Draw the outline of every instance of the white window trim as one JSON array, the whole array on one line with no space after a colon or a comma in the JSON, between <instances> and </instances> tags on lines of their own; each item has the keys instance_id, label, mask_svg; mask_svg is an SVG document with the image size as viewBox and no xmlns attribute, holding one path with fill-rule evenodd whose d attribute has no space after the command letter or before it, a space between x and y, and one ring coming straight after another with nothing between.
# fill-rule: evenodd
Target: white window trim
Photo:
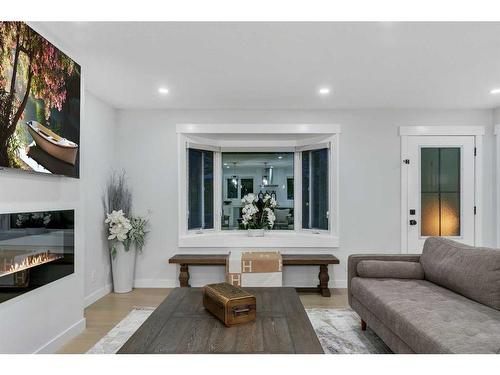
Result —
<instances>
[{"instance_id":1,"label":"white window trim","mask_svg":"<svg viewBox=\"0 0 500 375\"><path fill-rule=\"evenodd\" d=\"M431 136L457 136L461 135L466 136L476 136L485 135L485 130L484 126L401 126L399 129L400 136L410 136L414 135Z\"/></svg>"},{"instance_id":2,"label":"white window trim","mask_svg":"<svg viewBox=\"0 0 500 375\"><path fill-rule=\"evenodd\" d=\"M408 192L406 188L406 184L408 179L408 169L404 167L404 160L407 159L408 151L408 137L413 136L474 136L476 153L474 170L475 172L475 185L474 187L475 205L477 213L474 218L475 246L482 246L482 218L483 212L482 197L483 149L482 145L485 132L485 126L400 126L399 133L401 137L401 230L401 253L408 253L408 235L407 227L408 211Z\"/></svg>"},{"instance_id":3,"label":"white window trim","mask_svg":"<svg viewBox=\"0 0 500 375\"><path fill-rule=\"evenodd\" d=\"M496 223L497 227L496 234L497 247L500 248L500 124L496 124L494 130L496 141L496 175L495 173L496 179L495 183L496 189L496 216L497 218Z\"/></svg>"},{"instance_id":4,"label":"white window trim","mask_svg":"<svg viewBox=\"0 0 500 375\"><path fill-rule=\"evenodd\" d=\"M178 135L178 190L179 202L178 243L179 247L215 248L254 247L334 248L339 246L339 207L338 186L339 142L340 126L335 124L178 124L176 128ZM236 151L273 151L295 151L294 176L294 200L295 230L267 231L265 236L260 238L252 238L250 244L246 231L233 231L221 230L222 200L222 167L221 152ZM300 205L295 204L301 201L301 170L299 160L300 155L299 151L307 145L320 142L330 144L329 163L329 230L302 229ZM193 147L216 151L214 155L214 229L206 230L187 230L187 144L193 144ZM277 140L275 135L292 134L297 136L286 140ZM259 139L249 140L255 134L259 134ZM266 134L273 138L266 139Z\"/></svg>"}]
</instances>

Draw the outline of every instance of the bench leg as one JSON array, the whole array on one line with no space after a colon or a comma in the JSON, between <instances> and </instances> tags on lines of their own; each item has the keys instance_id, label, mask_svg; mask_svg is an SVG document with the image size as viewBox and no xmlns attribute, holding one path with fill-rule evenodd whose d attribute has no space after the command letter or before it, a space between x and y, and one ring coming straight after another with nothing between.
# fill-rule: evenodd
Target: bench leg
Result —
<instances>
[{"instance_id":1,"label":"bench leg","mask_svg":"<svg viewBox=\"0 0 500 375\"><path fill-rule=\"evenodd\" d=\"M190 275L189 274L188 265L186 264L181 264L180 266L180 270L179 277L180 287L190 287L189 282Z\"/></svg>"},{"instance_id":2,"label":"bench leg","mask_svg":"<svg viewBox=\"0 0 500 375\"><path fill-rule=\"evenodd\" d=\"M323 297L330 297L331 295L328 285L329 280L328 267L327 265L320 265L320 271L318 276L319 278L319 283L318 287L320 288L320 292Z\"/></svg>"},{"instance_id":3,"label":"bench leg","mask_svg":"<svg viewBox=\"0 0 500 375\"><path fill-rule=\"evenodd\" d=\"M366 331L367 325L365 321L363 320L361 320L361 329L362 331Z\"/></svg>"}]
</instances>

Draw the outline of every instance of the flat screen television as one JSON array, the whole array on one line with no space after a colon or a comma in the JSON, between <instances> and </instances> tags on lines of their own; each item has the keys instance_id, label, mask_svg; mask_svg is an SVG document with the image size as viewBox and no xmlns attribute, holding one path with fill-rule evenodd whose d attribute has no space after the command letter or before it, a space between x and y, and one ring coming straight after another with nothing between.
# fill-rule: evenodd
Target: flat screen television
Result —
<instances>
[{"instance_id":1,"label":"flat screen television","mask_svg":"<svg viewBox=\"0 0 500 375\"><path fill-rule=\"evenodd\" d=\"M79 178L81 69L79 65L64 53L23 22L1 21L0 26L0 168L11 168L28 171L60 175Z\"/></svg>"}]
</instances>

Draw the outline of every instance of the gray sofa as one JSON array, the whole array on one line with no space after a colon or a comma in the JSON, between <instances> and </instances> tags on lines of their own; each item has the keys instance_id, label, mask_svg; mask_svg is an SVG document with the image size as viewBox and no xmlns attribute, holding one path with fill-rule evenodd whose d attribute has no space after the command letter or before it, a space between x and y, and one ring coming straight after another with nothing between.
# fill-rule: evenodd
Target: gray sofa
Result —
<instances>
[{"instance_id":1,"label":"gray sofa","mask_svg":"<svg viewBox=\"0 0 500 375\"><path fill-rule=\"evenodd\" d=\"M396 353L500 353L500 250L470 247L447 239L432 237L426 240L422 255L351 255L348 260L348 296L350 306L358 313L362 320L362 329L366 329L366 324Z\"/></svg>"}]
</instances>

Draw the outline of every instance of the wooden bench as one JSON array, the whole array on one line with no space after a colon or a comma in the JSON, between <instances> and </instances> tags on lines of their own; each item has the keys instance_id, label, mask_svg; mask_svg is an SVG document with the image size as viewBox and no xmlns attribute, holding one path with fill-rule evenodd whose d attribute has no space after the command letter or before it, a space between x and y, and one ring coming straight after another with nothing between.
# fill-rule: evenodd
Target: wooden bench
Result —
<instances>
[{"instance_id":1,"label":"wooden bench","mask_svg":"<svg viewBox=\"0 0 500 375\"><path fill-rule=\"evenodd\" d=\"M296 287L297 292L318 292L325 297L330 297L330 292L328 288L328 283L329 279L328 268L328 264L339 264L339 260L334 256L330 254L282 254L283 266L319 266L319 283L317 287ZM174 264L180 264L179 282L181 287L190 287L189 282L189 265L204 266L211 266L215 265L226 266L227 254L177 254L169 259L169 263Z\"/></svg>"}]
</instances>

